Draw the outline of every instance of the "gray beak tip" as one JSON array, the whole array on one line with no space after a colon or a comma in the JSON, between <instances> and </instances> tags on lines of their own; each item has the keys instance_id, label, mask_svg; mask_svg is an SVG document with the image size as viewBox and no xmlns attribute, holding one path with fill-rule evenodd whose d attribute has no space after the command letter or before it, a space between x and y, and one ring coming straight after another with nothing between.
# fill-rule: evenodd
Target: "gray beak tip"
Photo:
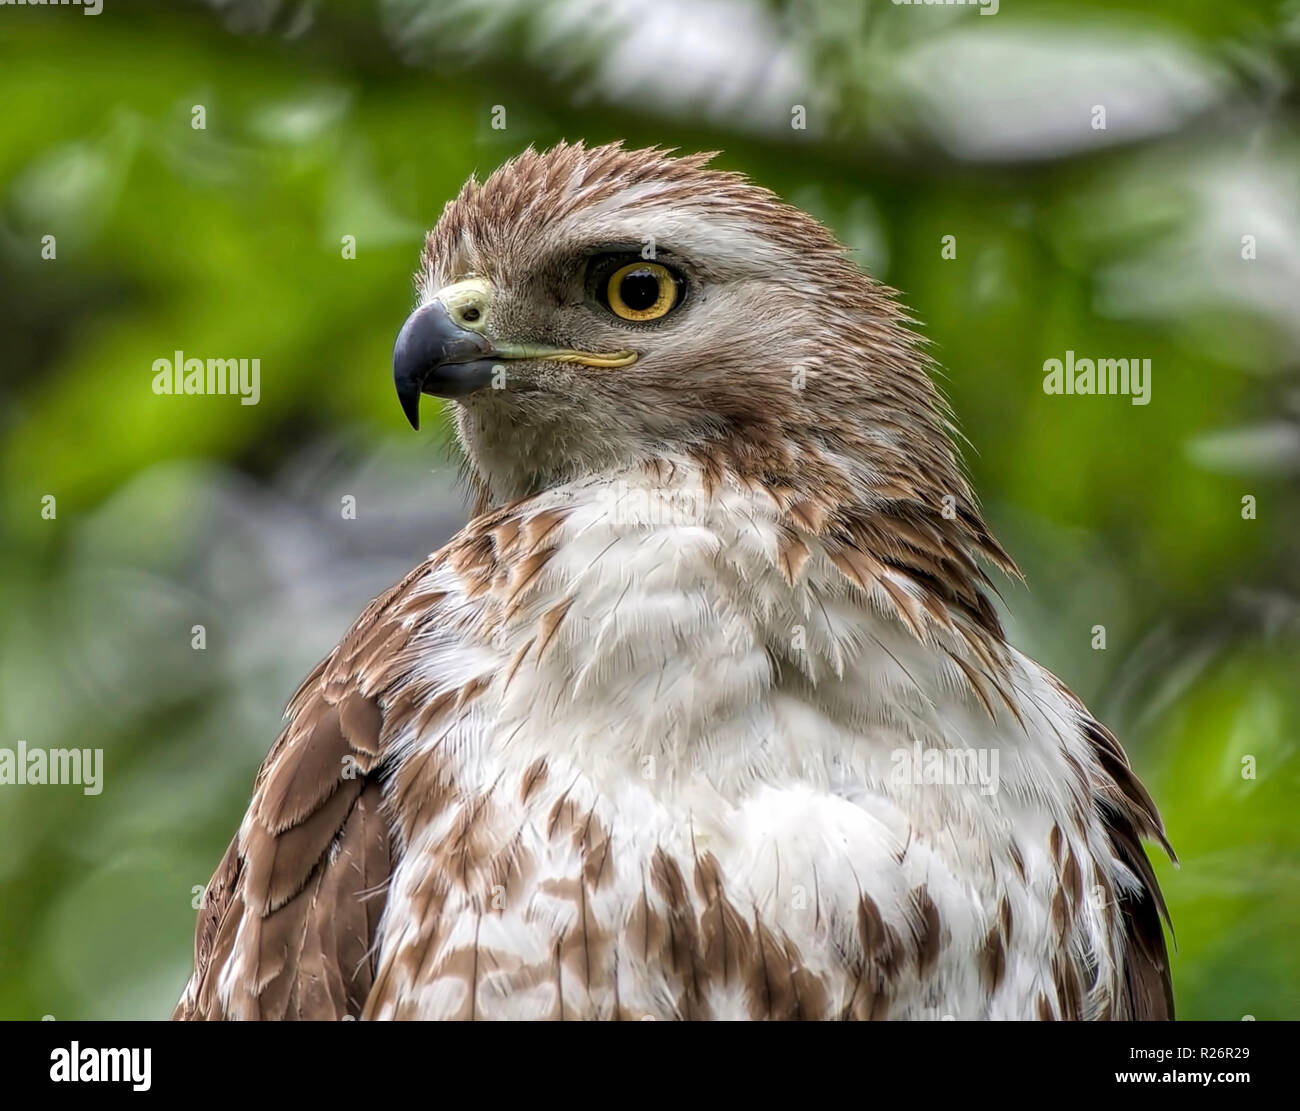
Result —
<instances>
[{"instance_id":1,"label":"gray beak tip","mask_svg":"<svg viewBox=\"0 0 1300 1111\"><path fill-rule=\"evenodd\" d=\"M418 390L410 391L403 391L399 389L399 401L402 411L413 430L419 431L419 404L420 394Z\"/></svg>"},{"instance_id":2,"label":"gray beak tip","mask_svg":"<svg viewBox=\"0 0 1300 1111\"><path fill-rule=\"evenodd\" d=\"M483 387L490 380L491 372L487 359L493 354L491 345L482 335L457 326L441 303L433 302L415 311L404 324L396 340L393 356L394 384L402 410L413 429L419 429L419 403L422 392L444 397L459 397Z\"/></svg>"}]
</instances>

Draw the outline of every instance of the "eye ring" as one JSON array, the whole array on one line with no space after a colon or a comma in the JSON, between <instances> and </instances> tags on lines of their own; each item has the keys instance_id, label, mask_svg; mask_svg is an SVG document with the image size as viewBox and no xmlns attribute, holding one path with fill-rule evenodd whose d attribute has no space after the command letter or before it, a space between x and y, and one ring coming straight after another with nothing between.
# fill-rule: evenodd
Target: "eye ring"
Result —
<instances>
[{"instance_id":1,"label":"eye ring","mask_svg":"<svg viewBox=\"0 0 1300 1111\"><path fill-rule=\"evenodd\" d=\"M639 260L618 267L607 279L604 292L606 304L614 314L624 320L642 322L661 319L680 302L681 280L668 268L656 262Z\"/></svg>"}]
</instances>

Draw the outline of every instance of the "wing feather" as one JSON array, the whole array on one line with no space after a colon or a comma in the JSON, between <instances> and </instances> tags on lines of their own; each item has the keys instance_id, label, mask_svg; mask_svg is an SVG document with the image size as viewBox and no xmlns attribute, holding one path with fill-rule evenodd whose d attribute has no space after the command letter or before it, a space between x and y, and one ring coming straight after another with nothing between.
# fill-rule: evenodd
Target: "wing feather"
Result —
<instances>
[{"instance_id":1,"label":"wing feather","mask_svg":"<svg viewBox=\"0 0 1300 1111\"><path fill-rule=\"evenodd\" d=\"M332 654L310 674L289 703L287 723L257 774L253 797L240 829L206 888L196 923L194 973L173 1015L174 1019L336 1019L360 1015L374 979L373 945L393 864L393 838L379 777L386 741L401 724L389 695L396 660L411 637L409 615L424 603L411 589L427 568L426 563L369 606ZM375 683L375 670L382 667L388 686Z\"/></svg>"},{"instance_id":2,"label":"wing feather","mask_svg":"<svg viewBox=\"0 0 1300 1111\"><path fill-rule=\"evenodd\" d=\"M1170 916L1156 876L1141 842L1145 838L1158 842L1172 861L1177 862L1153 799L1131 768L1121 746L1112 733L1088 714L1076 697L1068 693L1079 714L1083 731L1109 779L1096 801L1116 857L1137 880L1137 887L1118 890L1118 900L1124 932L1124 993L1116 1002L1114 1019L1144 1021L1172 1020L1174 1016L1172 981L1164 930Z\"/></svg>"}]
</instances>

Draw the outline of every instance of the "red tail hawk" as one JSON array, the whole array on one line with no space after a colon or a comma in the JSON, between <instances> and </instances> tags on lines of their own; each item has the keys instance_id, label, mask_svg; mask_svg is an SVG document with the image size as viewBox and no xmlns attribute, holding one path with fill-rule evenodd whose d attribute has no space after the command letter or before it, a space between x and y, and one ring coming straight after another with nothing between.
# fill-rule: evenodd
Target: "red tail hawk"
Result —
<instances>
[{"instance_id":1,"label":"red tail hawk","mask_svg":"<svg viewBox=\"0 0 1300 1111\"><path fill-rule=\"evenodd\" d=\"M966 484L921 347L891 291L856 269L822 225L737 175L707 168L708 158L569 144L523 155L460 192L428 236L418 276L419 305L401 331L393 358L398 395L413 424L421 392L450 399L479 505L464 531L371 605L290 702L287 724L258 775L250 808L208 888L198 919L195 972L176 1011L181 1018L1168 1018L1173 1010L1158 887L1140 839L1166 840L1155 808L1115 739L1060 682L1005 641L981 564L1015 573Z\"/></svg>"}]
</instances>

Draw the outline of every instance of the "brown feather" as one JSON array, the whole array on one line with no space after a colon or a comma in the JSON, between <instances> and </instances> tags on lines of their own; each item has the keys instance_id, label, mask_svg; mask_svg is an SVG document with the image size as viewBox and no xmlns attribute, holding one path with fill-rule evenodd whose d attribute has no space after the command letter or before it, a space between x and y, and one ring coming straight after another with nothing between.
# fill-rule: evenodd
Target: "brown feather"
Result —
<instances>
[{"instance_id":1,"label":"brown feather","mask_svg":"<svg viewBox=\"0 0 1300 1111\"><path fill-rule=\"evenodd\" d=\"M386 736L393 730L392 707L385 711L385 689L372 689L371 671L355 669L357 660L372 668L409 635L401 626L403 602L426 568L419 568L367 608L330 657L315 669L290 702L288 722L260 770L242 836L234 841L206 890L196 926L194 978L174 1018L338 1018L360 1015L373 978L372 949L391 871L391 837L378 775Z\"/></svg>"}]
</instances>

